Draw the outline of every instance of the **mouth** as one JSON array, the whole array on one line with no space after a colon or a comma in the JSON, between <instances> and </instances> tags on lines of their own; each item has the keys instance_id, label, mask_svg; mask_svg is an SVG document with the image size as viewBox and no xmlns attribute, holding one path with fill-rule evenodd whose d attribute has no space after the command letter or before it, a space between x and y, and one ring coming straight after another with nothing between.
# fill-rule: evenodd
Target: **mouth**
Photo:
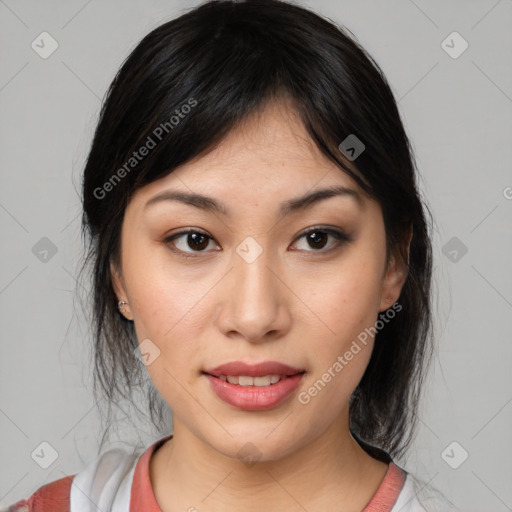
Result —
<instances>
[{"instance_id":1,"label":"mouth","mask_svg":"<svg viewBox=\"0 0 512 512\"><path fill-rule=\"evenodd\" d=\"M257 376L256 377L244 375L224 375L222 374L217 376L204 372L205 374L231 384L242 386L248 386L261 387L274 385L287 378L289 378L294 375L299 375L305 373L305 370L292 375L281 375L277 374Z\"/></svg>"},{"instance_id":2,"label":"mouth","mask_svg":"<svg viewBox=\"0 0 512 512\"><path fill-rule=\"evenodd\" d=\"M240 361L234 361L206 370L203 373L207 374L233 384L244 386L266 386L276 384L285 378L299 374L304 373L304 369L298 368L275 361L266 361L258 363L247 363Z\"/></svg>"},{"instance_id":3,"label":"mouth","mask_svg":"<svg viewBox=\"0 0 512 512\"><path fill-rule=\"evenodd\" d=\"M238 409L255 411L273 408L286 401L301 382L306 370L294 367L273 361L254 364L249 364L241 362L228 363L202 372L210 383L212 389L220 399Z\"/></svg>"}]
</instances>

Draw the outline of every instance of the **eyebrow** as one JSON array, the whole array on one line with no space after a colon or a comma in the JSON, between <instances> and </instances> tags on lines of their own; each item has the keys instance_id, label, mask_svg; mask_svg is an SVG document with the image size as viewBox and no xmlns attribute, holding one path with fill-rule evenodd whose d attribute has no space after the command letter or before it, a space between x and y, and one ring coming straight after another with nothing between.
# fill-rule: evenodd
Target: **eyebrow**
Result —
<instances>
[{"instance_id":1,"label":"eyebrow","mask_svg":"<svg viewBox=\"0 0 512 512\"><path fill-rule=\"evenodd\" d=\"M334 197L350 197L354 198L360 207L363 207L363 200L361 195L357 190L342 186L335 186L329 188L319 189L308 193L300 197L288 200L282 203L279 212L279 217L282 218L291 213L309 208L321 201ZM196 193L182 192L168 190L160 193L146 202L144 209L152 205L165 201L176 201L210 212L222 214L228 217L232 216L231 212L221 203L210 197Z\"/></svg>"}]
</instances>

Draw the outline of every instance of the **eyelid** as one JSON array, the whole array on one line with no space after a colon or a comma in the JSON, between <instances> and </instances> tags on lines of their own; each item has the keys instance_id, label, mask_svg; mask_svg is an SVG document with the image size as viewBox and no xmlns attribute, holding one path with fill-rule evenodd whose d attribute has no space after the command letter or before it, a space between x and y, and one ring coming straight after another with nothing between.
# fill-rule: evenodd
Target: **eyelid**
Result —
<instances>
[{"instance_id":1,"label":"eyelid","mask_svg":"<svg viewBox=\"0 0 512 512\"><path fill-rule=\"evenodd\" d=\"M168 246L176 238L178 238L189 233L197 233L202 235L216 242L215 238L211 236L208 232L199 228L190 227L173 234L165 237L163 241L164 245ZM183 251L174 247L175 248L170 248L171 251L178 254L186 259L199 257L204 254L211 252L212 251Z\"/></svg>"},{"instance_id":2,"label":"eyelid","mask_svg":"<svg viewBox=\"0 0 512 512\"><path fill-rule=\"evenodd\" d=\"M296 240L312 232L320 231L344 238L344 239L349 240L351 239L343 229L339 227L331 227L327 225L316 225L311 227L307 228L298 235L295 240Z\"/></svg>"},{"instance_id":3,"label":"eyelid","mask_svg":"<svg viewBox=\"0 0 512 512\"><path fill-rule=\"evenodd\" d=\"M340 248L340 246L353 240L352 236L347 234L344 230L338 227L331 227L324 225L317 225L308 228L300 233L295 239L293 243L295 243L302 238L313 232L321 232L330 235L336 239L334 246L329 249L324 250L323 248L318 250L313 250L305 251L306 253L310 253L327 254Z\"/></svg>"},{"instance_id":4,"label":"eyelid","mask_svg":"<svg viewBox=\"0 0 512 512\"><path fill-rule=\"evenodd\" d=\"M322 254L326 254L337 249L343 244L352 241L353 237L349 235L340 227L330 227L326 225L317 225L307 228L298 235L292 242L295 243L302 238L313 232L319 231L329 235L335 238L337 243L331 249L323 250L324 249L305 251L305 252ZM166 246L175 239L190 233L197 233L207 237L212 241L216 242L215 238L206 231L199 228L190 227L168 236L164 238L163 242ZM175 248L170 248L172 252L176 253L185 258L193 258L200 257L204 254L207 254L212 251L185 251Z\"/></svg>"}]
</instances>

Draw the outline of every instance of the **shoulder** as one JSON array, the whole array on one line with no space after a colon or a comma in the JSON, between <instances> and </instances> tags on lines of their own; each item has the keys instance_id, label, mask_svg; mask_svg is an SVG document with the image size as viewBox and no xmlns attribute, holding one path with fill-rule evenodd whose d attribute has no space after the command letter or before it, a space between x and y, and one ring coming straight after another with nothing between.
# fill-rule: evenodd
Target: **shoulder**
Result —
<instances>
[{"instance_id":1,"label":"shoulder","mask_svg":"<svg viewBox=\"0 0 512 512\"><path fill-rule=\"evenodd\" d=\"M88 510L92 501L98 510L111 510L128 511L134 471L141 454L135 450L131 452L121 449L113 449L106 452L94 460L84 469L74 476L70 499L71 511L77 510Z\"/></svg>"},{"instance_id":2,"label":"shoulder","mask_svg":"<svg viewBox=\"0 0 512 512\"><path fill-rule=\"evenodd\" d=\"M112 449L94 459L80 472L46 484L38 489L27 499L21 500L6 508L0 508L0 512L68 512L76 510L89 510L91 502L95 504L99 510L110 510L113 503L119 504L118 510L129 510L129 504L132 478L134 470L140 454L119 449Z\"/></svg>"},{"instance_id":3,"label":"shoulder","mask_svg":"<svg viewBox=\"0 0 512 512\"><path fill-rule=\"evenodd\" d=\"M2 509L0 512L69 512L69 506L70 489L74 475L70 475L58 480L49 483L39 488L26 500L21 500L5 509Z\"/></svg>"},{"instance_id":4,"label":"shoulder","mask_svg":"<svg viewBox=\"0 0 512 512\"><path fill-rule=\"evenodd\" d=\"M433 486L407 471L403 470L406 476L404 485L391 512L460 512L448 498Z\"/></svg>"}]
</instances>

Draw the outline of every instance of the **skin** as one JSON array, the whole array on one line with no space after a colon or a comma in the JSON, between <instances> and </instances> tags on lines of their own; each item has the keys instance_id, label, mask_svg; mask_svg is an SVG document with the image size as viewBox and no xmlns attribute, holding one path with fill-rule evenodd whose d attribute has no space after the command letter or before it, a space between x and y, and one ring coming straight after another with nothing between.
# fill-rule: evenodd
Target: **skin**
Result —
<instances>
[{"instance_id":1,"label":"skin","mask_svg":"<svg viewBox=\"0 0 512 512\"><path fill-rule=\"evenodd\" d=\"M140 189L127 206L121 234L121 268L112 267L117 298L129 302L123 314L133 320L139 342L149 338L161 353L147 368L152 381L173 411L174 436L151 457L150 476L155 496L163 512L182 510L233 511L361 511L379 487L389 466L364 453L349 432L349 398L365 371L373 348L373 338L306 406L298 402L298 393L308 390L366 328L375 325L379 314L397 301L407 272L392 256L386 267L385 230L380 204L363 195L361 206L352 196L331 197L279 220L277 213L281 202L327 186L342 185L362 192L355 182L318 151L288 103L272 103L231 132L214 150L185 164L167 176ZM266 411L241 411L218 399L201 371L236 359L248 362L276 360L308 371L298 389L283 404ZM205 211L176 201L163 201L144 209L147 200L168 189L205 194L226 205L233 217ZM339 244L332 235L324 235L316 245L302 235L305 229L319 225L341 230L353 238ZM200 253L186 235L167 243L163 239L188 228L197 228L209 234ZM254 238L264 251L250 264L235 251L248 235ZM237 451L249 442L256 446L261 458L252 466L241 461ZM197 256L188 260L171 251L171 247Z\"/></svg>"}]
</instances>

